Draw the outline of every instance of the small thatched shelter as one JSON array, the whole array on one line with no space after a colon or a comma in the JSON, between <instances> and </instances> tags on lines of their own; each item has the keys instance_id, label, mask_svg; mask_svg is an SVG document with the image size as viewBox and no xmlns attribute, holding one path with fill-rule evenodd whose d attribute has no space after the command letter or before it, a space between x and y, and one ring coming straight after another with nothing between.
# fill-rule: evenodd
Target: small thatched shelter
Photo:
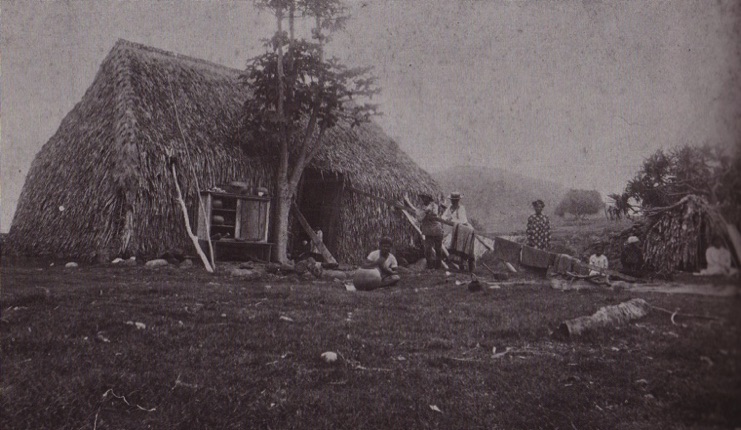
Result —
<instances>
[{"instance_id":1,"label":"small thatched shelter","mask_svg":"<svg viewBox=\"0 0 741 430\"><path fill-rule=\"evenodd\" d=\"M694 195L687 195L673 205L663 208L645 209L647 224L643 244L645 261L648 267L659 272L671 272L677 270L693 271L701 268L705 263L705 251L715 236L727 239L728 235L727 225L716 208L709 204L705 198ZM730 244L730 240L725 241Z\"/></svg>"},{"instance_id":2,"label":"small thatched shelter","mask_svg":"<svg viewBox=\"0 0 741 430\"><path fill-rule=\"evenodd\" d=\"M96 255L128 255L155 256L174 249L192 249L178 205L172 176L167 167L167 151L171 149L180 161L179 178L194 225L198 190L237 180L273 190L272 163L247 157L234 141L241 107L248 95L237 79L241 71L122 40L118 41L103 62L94 81L82 99L64 119L54 136L45 144L33 162L22 191L7 242L7 248L20 255L90 258ZM312 225L323 229L326 246L340 261L355 262L376 245L380 234L391 235L399 245L410 243L415 233L401 216L386 205L353 190L397 201L405 194L440 192L430 175L417 166L378 126L372 123L353 128L341 125L327 134L327 143L306 171L298 199L301 210Z\"/></svg>"}]
</instances>

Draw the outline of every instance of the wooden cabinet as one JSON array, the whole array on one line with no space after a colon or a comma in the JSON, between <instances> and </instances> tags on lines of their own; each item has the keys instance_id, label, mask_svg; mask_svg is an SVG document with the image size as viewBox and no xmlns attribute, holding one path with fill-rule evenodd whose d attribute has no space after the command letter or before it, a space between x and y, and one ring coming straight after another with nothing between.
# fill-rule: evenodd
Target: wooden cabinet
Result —
<instances>
[{"instance_id":1,"label":"wooden cabinet","mask_svg":"<svg viewBox=\"0 0 741 430\"><path fill-rule=\"evenodd\" d=\"M246 255L251 255L266 260L270 258L270 244L268 240L270 209L270 198L265 197L202 191L201 196L205 211L197 210L198 216L198 236L200 240L207 241L209 233L216 246L216 257L219 258L219 248L225 249L238 249Z\"/></svg>"}]
</instances>

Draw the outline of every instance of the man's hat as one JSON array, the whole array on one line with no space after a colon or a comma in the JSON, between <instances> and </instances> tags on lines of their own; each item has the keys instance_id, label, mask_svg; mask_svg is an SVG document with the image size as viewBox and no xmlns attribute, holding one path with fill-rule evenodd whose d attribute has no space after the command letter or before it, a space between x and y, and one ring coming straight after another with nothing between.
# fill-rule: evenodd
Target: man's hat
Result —
<instances>
[{"instance_id":1,"label":"man's hat","mask_svg":"<svg viewBox=\"0 0 741 430\"><path fill-rule=\"evenodd\" d=\"M449 199L452 200L460 200L462 197L462 193L458 192L451 192L450 196L449 194Z\"/></svg>"},{"instance_id":2,"label":"man's hat","mask_svg":"<svg viewBox=\"0 0 741 430\"><path fill-rule=\"evenodd\" d=\"M418 195L419 198L425 198L430 200L434 200L432 196L431 195L424 192L420 193Z\"/></svg>"},{"instance_id":3,"label":"man's hat","mask_svg":"<svg viewBox=\"0 0 741 430\"><path fill-rule=\"evenodd\" d=\"M627 243L629 244L633 243L637 243L641 241L640 240L638 237L634 236L631 236L627 239Z\"/></svg>"},{"instance_id":4,"label":"man's hat","mask_svg":"<svg viewBox=\"0 0 741 430\"><path fill-rule=\"evenodd\" d=\"M543 207L545 206L544 202L540 199L538 199L534 201L533 200L532 204L534 207L537 206Z\"/></svg>"}]
</instances>

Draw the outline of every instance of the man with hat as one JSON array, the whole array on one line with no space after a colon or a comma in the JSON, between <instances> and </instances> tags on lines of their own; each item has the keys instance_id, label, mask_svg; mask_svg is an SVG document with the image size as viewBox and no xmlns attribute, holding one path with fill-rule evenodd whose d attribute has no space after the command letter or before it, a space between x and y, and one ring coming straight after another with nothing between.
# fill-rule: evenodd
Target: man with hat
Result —
<instances>
[{"instance_id":1,"label":"man with hat","mask_svg":"<svg viewBox=\"0 0 741 430\"><path fill-rule=\"evenodd\" d=\"M460 203L462 196L461 192L453 192L449 195L449 199L451 203L450 207L446 208L441 217L443 219L457 224L461 224L468 225L468 221L465 207Z\"/></svg>"},{"instance_id":2,"label":"man with hat","mask_svg":"<svg viewBox=\"0 0 741 430\"><path fill-rule=\"evenodd\" d=\"M469 265L469 272L474 272L475 268L474 241L474 232L468 221L465 207L460 202L463 195L459 192L452 192L448 197L451 203L450 207L446 208L441 217L445 221L450 221L455 225L444 227L445 235L444 243L450 254L462 260Z\"/></svg>"},{"instance_id":3,"label":"man with hat","mask_svg":"<svg viewBox=\"0 0 741 430\"><path fill-rule=\"evenodd\" d=\"M622 272L631 276L640 277L644 261L639 238L632 234L627 240L620 257L622 268Z\"/></svg>"},{"instance_id":4,"label":"man with hat","mask_svg":"<svg viewBox=\"0 0 741 430\"><path fill-rule=\"evenodd\" d=\"M527 237L527 245L531 247L543 250L547 250L549 247L551 235L551 231L549 218L541 212L545 206L544 202L539 199L532 202L535 213L529 216L527 223L526 233Z\"/></svg>"},{"instance_id":5,"label":"man with hat","mask_svg":"<svg viewBox=\"0 0 741 430\"><path fill-rule=\"evenodd\" d=\"M442 224L439 220L438 210L438 206L434 201L433 197L422 192L419 197L422 202L422 207L416 210L417 218L420 222L420 230L425 237L424 242L424 251L428 269L440 269L442 260L442 244L444 233ZM435 258L432 257L434 248Z\"/></svg>"}]
</instances>

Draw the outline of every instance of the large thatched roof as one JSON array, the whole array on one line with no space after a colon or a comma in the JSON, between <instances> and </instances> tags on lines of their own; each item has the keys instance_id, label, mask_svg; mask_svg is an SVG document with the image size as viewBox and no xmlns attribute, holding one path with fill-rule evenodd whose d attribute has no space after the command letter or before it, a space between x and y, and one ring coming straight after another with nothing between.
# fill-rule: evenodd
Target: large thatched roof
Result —
<instances>
[{"instance_id":1,"label":"large thatched roof","mask_svg":"<svg viewBox=\"0 0 741 430\"><path fill-rule=\"evenodd\" d=\"M8 240L8 248L23 254L85 257L97 253L154 255L175 247L188 247L188 241L179 209L174 201L174 184L166 163L168 150L174 151L180 161L180 178L189 207L194 207L198 185L203 189L221 183L237 180L272 188L272 167L247 157L233 141L241 107L248 95L238 82L239 70L129 42L120 39L105 59L93 83L81 100L64 119L56 133L43 147L33 162L22 191ZM342 173L353 187L388 198L400 198L404 193L437 192L437 186L429 175L421 169L376 125L371 123L358 127L340 126L327 134L327 143L310 166L326 172ZM366 198L348 192L343 202L344 233L358 237L345 239L339 246L340 257L354 258L374 243L381 231L403 240L412 234L395 213Z\"/></svg>"}]
</instances>

